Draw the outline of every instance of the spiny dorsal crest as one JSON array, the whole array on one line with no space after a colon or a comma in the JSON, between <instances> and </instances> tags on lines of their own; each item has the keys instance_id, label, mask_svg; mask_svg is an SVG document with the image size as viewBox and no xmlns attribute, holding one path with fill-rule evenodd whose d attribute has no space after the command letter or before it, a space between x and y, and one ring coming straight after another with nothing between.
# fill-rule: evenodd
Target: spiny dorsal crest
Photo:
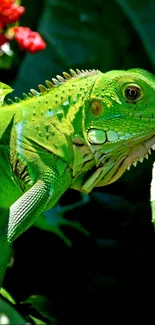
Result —
<instances>
[{"instance_id":1,"label":"spiny dorsal crest","mask_svg":"<svg viewBox=\"0 0 155 325\"><path fill-rule=\"evenodd\" d=\"M52 78L52 81L50 81L46 80L45 82L47 86L46 88L44 85L38 85L40 92L37 91L33 89L31 89L29 94L27 95L30 97L36 96L48 91L53 88L57 87L66 82L69 80L74 79L81 77L85 77L102 73L98 70L93 69L91 70L82 70L76 69L76 71L70 69L70 74L63 72L63 77L59 75L56 76L56 78ZM25 97L25 94L24 95Z\"/></svg>"},{"instance_id":2,"label":"spiny dorsal crest","mask_svg":"<svg viewBox=\"0 0 155 325\"><path fill-rule=\"evenodd\" d=\"M46 88L44 85L38 85L39 90L40 90L39 92L34 89L30 89L30 91L28 94L24 93L23 94L23 99L26 100L30 98L35 96L39 96L53 88L57 87L66 82L69 80L74 79L81 77L85 77L93 75L100 74L101 72L101 71L93 69L91 70L82 70L76 69L76 71L70 69L70 74L63 72L63 77L59 75L56 76L56 78L52 78L52 81L50 81L46 80L45 82L47 86ZM7 99L7 102L3 102L6 104L11 104L18 103L23 100L22 99L18 97L15 97L13 101L12 99Z\"/></svg>"}]
</instances>

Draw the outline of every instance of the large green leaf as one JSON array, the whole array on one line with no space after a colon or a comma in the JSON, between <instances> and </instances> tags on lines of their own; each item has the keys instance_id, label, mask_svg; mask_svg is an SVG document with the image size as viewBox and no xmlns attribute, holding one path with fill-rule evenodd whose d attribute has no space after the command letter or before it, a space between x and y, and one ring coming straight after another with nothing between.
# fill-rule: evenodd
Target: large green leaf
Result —
<instances>
[{"instance_id":1,"label":"large green leaf","mask_svg":"<svg viewBox=\"0 0 155 325\"><path fill-rule=\"evenodd\" d=\"M2 296L0 296L0 324L27 324L27 322L16 310L13 305L12 305L8 302L3 299L2 300Z\"/></svg>"},{"instance_id":2,"label":"large green leaf","mask_svg":"<svg viewBox=\"0 0 155 325\"><path fill-rule=\"evenodd\" d=\"M98 68L104 72L110 69L120 68L124 69L138 66L147 67L147 59L137 35L130 23L123 14L119 7L114 0L109 2L97 0L97 1L92 0L73 2L70 0L62 0L58 1L52 0L46 0L44 9L40 18L38 29L47 44L47 49L34 55L28 54L24 57L15 81L13 85L18 96L23 92L27 92L31 88L35 88L39 83L43 83L45 79L49 79L69 68ZM140 7L140 0L138 2Z\"/></svg>"},{"instance_id":3,"label":"large green leaf","mask_svg":"<svg viewBox=\"0 0 155 325\"><path fill-rule=\"evenodd\" d=\"M150 59L155 69L155 40L154 42L155 36L155 1L153 0L137 0L139 1L131 0L115 0L120 6L126 15L137 32L139 36L143 43L144 47L147 52ZM134 47L133 50L134 52Z\"/></svg>"}]
</instances>

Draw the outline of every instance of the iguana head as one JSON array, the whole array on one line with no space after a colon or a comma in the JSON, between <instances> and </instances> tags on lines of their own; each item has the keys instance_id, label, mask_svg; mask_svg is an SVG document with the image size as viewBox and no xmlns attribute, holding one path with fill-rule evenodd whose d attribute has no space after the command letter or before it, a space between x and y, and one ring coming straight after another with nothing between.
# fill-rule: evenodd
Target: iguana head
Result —
<instances>
[{"instance_id":1,"label":"iguana head","mask_svg":"<svg viewBox=\"0 0 155 325\"><path fill-rule=\"evenodd\" d=\"M83 190L89 193L93 187L103 186L111 183L117 180L127 168L128 170L132 164L136 165L138 160L143 161L144 157L148 158L148 154L155 148L155 77L146 71L138 69L134 69L126 71L113 71L100 75L95 82L90 99L86 101L83 113L84 118L83 123L83 130L86 142L94 156L96 166L84 183Z\"/></svg>"}]
</instances>

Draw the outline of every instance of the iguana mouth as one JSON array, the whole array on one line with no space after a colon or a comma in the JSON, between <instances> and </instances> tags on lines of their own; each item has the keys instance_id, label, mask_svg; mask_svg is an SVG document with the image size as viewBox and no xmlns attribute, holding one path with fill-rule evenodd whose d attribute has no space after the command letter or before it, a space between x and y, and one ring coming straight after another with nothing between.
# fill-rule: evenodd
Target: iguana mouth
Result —
<instances>
[{"instance_id":1,"label":"iguana mouth","mask_svg":"<svg viewBox=\"0 0 155 325\"><path fill-rule=\"evenodd\" d=\"M121 177L125 170L130 169L131 165L136 166L138 161L143 162L144 158L148 159L149 154L151 154L151 149L155 151L155 135L151 134L150 136L141 136L135 140L131 138L127 141L123 141L112 143L107 143L104 145L91 145L91 150L94 154L94 156L96 163L96 168L94 169L88 174L82 187L82 190L87 193L88 193L95 187L105 186L114 182Z\"/></svg>"},{"instance_id":2,"label":"iguana mouth","mask_svg":"<svg viewBox=\"0 0 155 325\"><path fill-rule=\"evenodd\" d=\"M147 160L151 154L151 149L154 150L155 150L155 136L152 136L152 137L142 142L131 148L130 152L129 153L121 163L118 168L117 172L115 174L108 183L108 184L112 183L118 179L124 172L127 168L128 171L132 165L136 167L137 163L138 162L140 161L142 163L145 157Z\"/></svg>"}]
</instances>

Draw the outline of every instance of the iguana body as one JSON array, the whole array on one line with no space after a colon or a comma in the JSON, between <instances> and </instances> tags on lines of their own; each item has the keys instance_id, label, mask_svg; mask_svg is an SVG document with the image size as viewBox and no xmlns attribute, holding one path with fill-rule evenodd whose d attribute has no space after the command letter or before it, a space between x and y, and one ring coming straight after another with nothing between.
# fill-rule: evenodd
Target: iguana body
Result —
<instances>
[{"instance_id":1,"label":"iguana body","mask_svg":"<svg viewBox=\"0 0 155 325\"><path fill-rule=\"evenodd\" d=\"M32 89L30 94L26 99L8 105L3 103L4 96L11 91L10 87L0 83L0 100L1 105L0 112L0 219L0 286L3 279L10 254L10 250L14 240L29 227L41 218L42 214L54 205L68 188L72 188L88 194L94 187L107 185L117 180L130 165L144 158L148 153L155 142L155 115L154 111L155 79L151 73L137 69L125 71L113 71L103 74L97 70L77 72L71 71L71 76L64 72L64 78L59 76L51 82L47 82L48 89L40 85L40 94Z\"/></svg>"}]
</instances>

